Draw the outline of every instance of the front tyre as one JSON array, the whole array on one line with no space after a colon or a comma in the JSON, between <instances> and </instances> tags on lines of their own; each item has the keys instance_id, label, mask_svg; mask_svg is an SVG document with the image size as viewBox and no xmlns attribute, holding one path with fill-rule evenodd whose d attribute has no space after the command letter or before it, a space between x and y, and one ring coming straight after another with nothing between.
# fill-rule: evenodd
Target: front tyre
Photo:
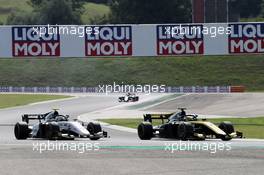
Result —
<instances>
[{"instance_id":1,"label":"front tyre","mask_svg":"<svg viewBox=\"0 0 264 175\"><path fill-rule=\"evenodd\" d=\"M27 139L29 135L29 131L28 124L25 122L19 122L15 124L14 131L15 136L17 140L23 140Z\"/></svg>"},{"instance_id":2,"label":"front tyre","mask_svg":"<svg viewBox=\"0 0 264 175\"><path fill-rule=\"evenodd\" d=\"M232 123L230 122L224 121L226 122L221 122L218 127L222 130L227 134L230 134L234 132L234 127Z\"/></svg>"},{"instance_id":3,"label":"front tyre","mask_svg":"<svg viewBox=\"0 0 264 175\"><path fill-rule=\"evenodd\" d=\"M100 124L99 123L95 123L91 122L87 125L87 129L91 135L94 135L100 132L102 132L102 129Z\"/></svg>"},{"instance_id":4,"label":"front tyre","mask_svg":"<svg viewBox=\"0 0 264 175\"><path fill-rule=\"evenodd\" d=\"M221 139L224 141L228 141L232 139L232 137L228 136L232 133L235 132L234 129L234 127L232 123L230 122L224 121L226 122L221 122L218 127L226 133L228 135L222 136L221 135Z\"/></svg>"},{"instance_id":5,"label":"front tyre","mask_svg":"<svg viewBox=\"0 0 264 175\"><path fill-rule=\"evenodd\" d=\"M152 123L142 123L138 125L138 135L141 140L150 140L153 136L153 128L151 124Z\"/></svg>"},{"instance_id":6,"label":"front tyre","mask_svg":"<svg viewBox=\"0 0 264 175\"><path fill-rule=\"evenodd\" d=\"M221 140L224 141L229 141L233 138L232 137L225 135L227 136L221 136Z\"/></svg>"}]
</instances>

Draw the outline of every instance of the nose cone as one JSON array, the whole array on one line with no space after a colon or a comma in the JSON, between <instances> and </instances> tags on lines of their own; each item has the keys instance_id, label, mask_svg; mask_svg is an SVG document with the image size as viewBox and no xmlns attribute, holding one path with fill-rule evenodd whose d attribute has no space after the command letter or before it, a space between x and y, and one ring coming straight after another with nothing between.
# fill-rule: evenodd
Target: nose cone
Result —
<instances>
[{"instance_id":1,"label":"nose cone","mask_svg":"<svg viewBox=\"0 0 264 175\"><path fill-rule=\"evenodd\" d=\"M78 122L73 122L70 124L72 124L74 131L75 132L79 134L80 135L85 136L89 135L89 132L86 130L88 129L86 129Z\"/></svg>"}]
</instances>

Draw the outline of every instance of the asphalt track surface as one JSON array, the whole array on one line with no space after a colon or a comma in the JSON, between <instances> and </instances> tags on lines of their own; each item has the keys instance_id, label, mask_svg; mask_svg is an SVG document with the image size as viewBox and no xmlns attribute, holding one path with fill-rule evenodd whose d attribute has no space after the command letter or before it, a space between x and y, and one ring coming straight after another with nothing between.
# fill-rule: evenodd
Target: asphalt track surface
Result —
<instances>
[{"instance_id":1,"label":"asphalt track surface","mask_svg":"<svg viewBox=\"0 0 264 175\"><path fill-rule=\"evenodd\" d=\"M153 111L174 111L179 107L186 107L190 113L202 114L207 115L233 116L245 117L249 117L264 116L264 93L247 93L241 94L237 94L198 94L184 95L164 103L159 104L147 109Z\"/></svg>"},{"instance_id":2,"label":"asphalt track surface","mask_svg":"<svg viewBox=\"0 0 264 175\"><path fill-rule=\"evenodd\" d=\"M69 114L74 118L81 114L95 111L120 105L116 101L117 96L93 96L95 95L57 102L39 104L1 110L0 111L0 174L76 174L80 173L85 174L108 174L112 175L121 174L177 174L263 174L264 170L264 142L260 140L233 140L229 142L224 142L216 140L212 140L197 142L193 141L187 142L182 142L175 140L154 139L150 141L140 141L135 133L124 132L105 128L109 133L110 138L105 138L98 141L92 141L84 139L78 139L74 141L50 141L30 139L21 141L15 140L13 133L13 126L10 125L20 120L20 115L24 113L35 113L48 111L52 108L60 108L62 113ZM187 149L187 144L199 144L204 149ZM53 145L66 144L62 147L57 147ZM220 149L215 149L217 145Z\"/></svg>"}]
</instances>

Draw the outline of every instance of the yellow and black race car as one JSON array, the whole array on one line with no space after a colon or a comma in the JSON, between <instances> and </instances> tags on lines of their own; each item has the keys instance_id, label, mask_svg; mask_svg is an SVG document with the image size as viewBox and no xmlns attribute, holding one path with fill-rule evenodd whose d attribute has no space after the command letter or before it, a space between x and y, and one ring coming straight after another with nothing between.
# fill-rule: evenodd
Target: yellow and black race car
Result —
<instances>
[{"instance_id":1,"label":"yellow and black race car","mask_svg":"<svg viewBox=\"0 0 264 175\"><path fill-rule=\"evenodd\" d=\"M233 138L238 138L236 137L242 138L243 134L234 130L234 127L231 122L221 122L218 126L204 119L199 120L197 115L187 115L184 108L179 108L181 111L177 113L163 114L144 114L144 121L138 125L138 135L140 139L145 140L149 140L154 137L171 138L183 140L203 140L209 138L219 138L225 141L231 140ZM152 120L155 119L162 120L162 124L157 126L152 126ZM164 120L168 120L165 124Z\"/></svg>"}]
</instances>

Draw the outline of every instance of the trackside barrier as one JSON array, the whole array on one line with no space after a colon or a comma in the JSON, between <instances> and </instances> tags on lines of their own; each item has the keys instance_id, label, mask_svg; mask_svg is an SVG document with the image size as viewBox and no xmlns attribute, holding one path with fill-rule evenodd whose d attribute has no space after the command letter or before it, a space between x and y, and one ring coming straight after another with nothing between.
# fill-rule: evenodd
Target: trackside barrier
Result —
<instances>
[{"instance_id":1,"label":"trackside barrier","mask_svg":"<svg viewBox=\"0 0 264 175\"><path fill-rule=\"evenodd\" d=\"M0 87L0 93L107 93L103 90L101 90L97 87ZM232 93L245 92L245 87L243 86L203 86L205 87L199 86L186 87L180 86L182 87L166 87L164 91L158 90L160 91L153 91L151 90L147 92L135 92L138 93ZM125 93L129 91L123 91L119 92L117 91L113 91L109 93Z\"/></svg>"},{"instance_id":2,"label":"trackside barrier","mask_svg":"<svg viewBox=\"0 0 264 175\"><path fill-rule=\"evenodd\" d=\"M245 87L243 86L232 86L231 89L231 93L236 93L245 92Z\"/></svg>"},{"instance_id":3,"label":"trackside barrier","mask_svg":"<svg viewBox=\"0 0 264 175\"><path fill-rule=\"evenodd\" d=\"M210 55L226 55L249 54L264 54L264 23L259 22L257 23L225 23L215 24L211 23L201 24L176 24L122 25L79 26L51 26L47 25L41 26L0 26L0 58L48 57L52 58L65 57L115 57L120 56L124 57L157 56Z\"/></svg>"}]
</instances>

